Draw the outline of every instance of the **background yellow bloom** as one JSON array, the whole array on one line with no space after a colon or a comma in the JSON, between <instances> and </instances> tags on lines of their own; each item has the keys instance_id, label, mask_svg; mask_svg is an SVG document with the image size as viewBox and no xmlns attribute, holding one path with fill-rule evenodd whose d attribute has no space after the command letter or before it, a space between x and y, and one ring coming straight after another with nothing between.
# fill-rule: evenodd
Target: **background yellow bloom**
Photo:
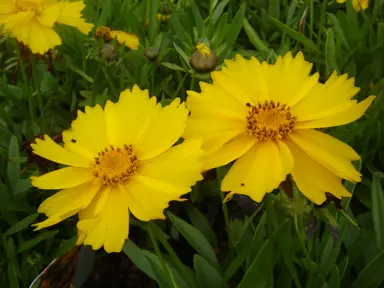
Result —
<instances>
[{"instance_id":1,"label":"background yellow bloom","mask_svg":"<svg viewBox=\"0 0 384 288\"><path fill-rule=\"evenodd\" d=\"M201 179L199 159L203 153L200 147L200 141L190 141L171 147L183 133L188 112L184 104L180 104L180 98L175 99L170 105L163 108L160 104L156 104L156 97L150 98L147 90L142 91L135 85L131 91L127 90L122 93L118 103L107 102L104 110L99 106L86 108L84 113L79 111L77 119L72 123L71 128L63 133L64 148L57 144L47 135L44 140L36 139L36 144L32 145L35 154L55 162L70 166L32 179L32 184L41 189L63 189L39 205L38 212L46 214L48 219L36 225L38 230L47 227L78 213L80 220L77 225L79 232L78 244L91 245L95 250L103 246L107 252L117 252L121 250L124 242L128 237L129 211L140 220L164 219L163 211L171 200L181 200L180 196L190 191L195 182Z\"/></svg>"},{"instance_id":2,"label":"background yellow bloom","mask_svg":"<svg viewBox=\"0 0 384 288\"><path fill-rule=\"evenodd\" d=\"M75 27L85 34L89 34L94 24L86 23L82 16L81 11L85 8L85 4L81 1L69 2L71 1L43 0L2 0L0 3L0 23L5 24L5 30L18 40L29 47L33 53L38 53L43 54L52 48L62 43L60 37L53 28L55 23L59 23Z\"/></svg>"},{"instance_id":3,"label":"background yellow bloom","mask_svg":"<svg viewBox=\"0 0 384 288\"><path fill-rule=\"evenodd\" d=\"M360 181L360 175L350 162L359 158L355 151L347 145L336 139L314 129L347 124L361 117L373 100L373 95L359 103L351 98L360 90L354 86L354 79L347 79L347 75L338 76L334 72L325 84L318 83L318 73L309 76L313 64L305 61L301 51L294 59L290 52L283 57L279 56L275 64L261 63L255 58L247 61L238 54L235 60L227 60L222 71L211 73L213 84L201 83L201 94L189 90L187 104L191 113L184 136L187 139L203 138L206 155L203 160L203 167L207 169L225 165L237 159L222 182L221 190L230 192L229 197L234 194L246 194L259 203L265 194L278 187L288 174L292 174L294 180L302 193L313 202L320 204L326 200L325 191L339 198L350 195L342 184L342 178L355 182Z\"/></svg>"},{"instance_id":4,"label":"background yellow bloom","mask_svg":"<svg viewBox=\"0 0 384 288\"><path fill-rule=\"evenodd\" d=\"M369 0L352 0L352 4L354 9L358 12L362 9L364 10L368 8L369 4ZM342 3L346 2L346 0L337 0L337 3Z\"/></svg>"}]
</instances>

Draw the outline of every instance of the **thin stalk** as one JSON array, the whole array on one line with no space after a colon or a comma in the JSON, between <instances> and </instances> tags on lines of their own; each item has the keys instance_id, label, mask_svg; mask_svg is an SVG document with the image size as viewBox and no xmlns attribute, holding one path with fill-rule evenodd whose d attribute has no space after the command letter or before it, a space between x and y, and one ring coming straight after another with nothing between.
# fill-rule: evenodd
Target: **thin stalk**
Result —
<instances>
[{"instance_id":1,"label":"thin stalk","mask_svg":"<svg viewBox=\"0 0 384 288\"><path fill-rule=\"evenodd\" d=\"M44 111L44 107L41 93L40 84L40 79L39 79L36 67L36 59L33 59L32 62L32 76L35 88L35 89L37 92L37 96L38 104L40 112L40 116L42 120L42 124L44 132L47 132L47 125Z\"/></svg>"},{"instance_id":2,"label":"thin stalk","mask_svg":"<svg viewBox=\"0 0 384 288\"><path fill-rule=\"evenodd\" d=\"M102 69L105 77L109 85L111 92L112 95L115 101L116 100L118 99L118 94L114 85L109 75L107 70L106 70L105 66L102 66Z\"/></svg>"}]
</instances>

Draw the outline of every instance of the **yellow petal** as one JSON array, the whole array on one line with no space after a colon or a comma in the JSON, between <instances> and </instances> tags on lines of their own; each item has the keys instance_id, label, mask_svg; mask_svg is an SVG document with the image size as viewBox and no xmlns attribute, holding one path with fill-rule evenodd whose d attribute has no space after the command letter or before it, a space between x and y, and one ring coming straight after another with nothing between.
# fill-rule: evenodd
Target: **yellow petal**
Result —
<instances>
[{"instance_id":1,"label":"yellow petal","mask_svg":"<svg viewBox=\"0 0 384 288\"><path fill-rule=\"evenodd\" d=\"M61 190L45 200L39 207L38 210L39 213L44 213L48 217L60 216L72 211L78 211L88 206L91 202L98 191L100 187L100 181L94 181L92 182L84 183L75 187L67 189Z\"/></svg>"},{"instance_id":2,"label":"yellow petal","mask_svg":"<svg viewBox=\"0 0 384 288\"><path fill-rule=\"evenodd\" d=\"M77 167L67 167L51 172L45 174L41 176L37 177L32 176L31 178L33 186L37 187L40 189L62 189L67 188L74 187L94 179L94 177L91 172L90 169Z\"/></svg>"},{"instance_id":3,"label":"yellow petal","mask_svg":"<svg viewBox=\"0 0 384 288\"><path fill-rule=\"evenodd\" d=\"M61 2L59 2L52 5L50 5L39 14L36 17L37 21L43 26L49 27L53 27L54 23L56 22L59 16L61 8Z\"/></svg>"},{"instance_id":4,"label":"yellow petal","mask_svg":"<svg viewBox=\"0 0 384 288\"><path fill-rule=\"evenodd\" d=\"M3 14L8 14L14 12L16 10L16 6L14 5L13 0L3 0L1 4L0 5L0 15Z\"/></svg>"},{"instance_id":5,"label":"yellow petal","mask_svg":"<svg viewBox=\"0 0 384 288\"><path fill-rule=\"evenodd\" d=\"M354 0L352 1L353 7L358 13L362 8L364 10L368 8L369 6L369 0Z\"/></svg>"},{"instance_id":6,"label":"yellow petal","mask_svg":"<svg viewBox=\"0 0 384 288\"><path fill-rule=\"evenodd\" d=\"M312 159L290 140L286 142L290 149L295 160L295 164L292 175L300 191L310 200L316 204L321 205L326 199L325 192L331 193L338 198L344 197L348 197L351 195L342 184L342 179L334 174Z\"/></svg>"},{"instance_id":7,"label":"yellow petal","mask_svg":"<svg viewBox=\"0 0 384 288\"><path fill-rule=\"evenodd\" d=\"M295 132L290 134L290 139L311 158L319 163L327 169L344 179L354 182L359 182L361 179L361 174L357 171L356 171L350 160L355 160L359 157L352 149L336 140L325 134L317 131L309 130L296 130Z\"/></svg>"},{"instance_id":8,"label":"yellow petal","mask_svg":"<svg viewBox=\"0 0 384 288\"><path fill-rule=\"evenodd\" d=\"M74 150L83 151L82 156L89 159L89 152L85 151L87 150L91 151L96 156L98 152L102 151L106 148L110 146L110 142L108 141L106 125L104 112L101 106L97 105L94 107L85 107L85 114L79 110L77 119L73 121L71 125L71 129L67 131L63 135L63 140L65 144L65 147L70 147Z\"/></svg>"},{"instance_id":9,"label":"yellow petal","mask_svg":"<svg viewBox=\"0 0 384 288\"><path fill-rule=\"evenodd\" d=\"M283 142L279 141L276 142L270 141L261 142L256 145L239 159L235 162L223 180L221 186L221 190L225 192L227 191L232 192L228 195L235 194L240 194L247 195L256 202L261 202L265 194L270 192L277 188L279 185L293 169L293 159L289 149Z\"/></svg>"},{"instance_id":10,"label":"yellow petal","mask_svg":"<svg viewBox=\"0 0 384 288\"><path fill-rule=\"evenodd\" d=\"M121 251L125 241L128 237L129 227L129 213L126 201L121 201L125 198L121 194L120 188L117 186L112 186L105 206L100 214L96 218L90 219L80 220L77 225L78 229L82 232L86 234L84 241L84 245L91 245L94 250L98 249L102 246L104 246L105 251L109 253Z\"/></svg>"},{"instance_id":11,"label":"yellow petal","mask_svg":"<svg viewBox=\"0 0 384 288\"><path fill-rule=\"evenodd\" d=\"M176 143L183 134L188 113L184 103L180 104L180 99L176 98L171 104L160 109L152 118L144 134L134 147L139 160L145 160L156 156L162 153Z\"/></svg>"},{"instance_id":12,"label":"yellow petal","mask_svg":"<svg viewBox=\"0 0 384 288\"><path fill-rule=\"evenodd\" d=\"M86 23L84 19L82 19L82 16L81 11L85 8L85 4L81 1L70 2L68 1L61 1L61 7L60 14L57 20L57 22L63 24L75 27L80 31L85 34L88 34L92 29L94 25L90 23Z\"/></svg>"},{"instance_id":13,"label":"yellow petal","mask_svg":"<svg viewBox=\"0 0 384 288\"><path fill-rule=\"evenodd\" d=\"M6 27L6 29L11 31L16 28L20 29L25 28L23 27L29 28L29 22L33 19L34 15L34 11L23 11L25 12L12 13L3 18L2 20ZM28 36L27 38L26 36L24 40L27 40Z\"/></svg>"},{"instance_id":14,"label":"yellow petal","mask_svg":"<svg viewBox=\"0 0 384 288\"><path fill-rule=\"evenodd\" d=\"M350 99L358 93L359 89L354 86L354 78L348 79L348 75L337 76L335 71L325 84L319 83L312 88L307 97L292 107L292 113L298 117L298 121L307 121L331 116L341 112L351 107L356 101Z\"/></svg>"},{"instance_id":15,"label":"yellow petal","mask_svg":"<svg viewBox=\"0 0 384 288\"><path fill-rule=\"evenodd\" d=\"M45 135L43 140L36 138L35 140L36 144L31 144L34 153L38 155L51 161L56 162L62 164L74 166L79 167L89 167L90 163L88 159L87 159L64 148L53 141L49 136Z\"/></svg>"},{"instance_id":16,"label":"yellow petal","mask_svg":"<svg viewBox=\"0 0 384 288\"><path fill-rule=\"evenodd\" d=\"M294 128L300 129L317 128L321 128L337 126L344 125L352 122L360 118L365 112L371 104L375 97L376 96L369 96L369 97L357 104L354 104L349 108L335 115L323 118L301 122L298 122Z\"/></svg>"},{"instance_id":17,"label":"yellow petal","mask_svg":"<svg viewBox=\"0 0 384 288\"><path fill-rule=\"evenodd\" d=\"M132 144L134 147L149 126L151 121L161 109L161 105L156 105L156 97L149 98L148 90L142 90L136 85L134 85L131 91L127 89L120 94L120 98L118 103L107 102L105 109L105 116L108 135L108 139L112 145L121 146L125 144L127 145Z\"/></svg>"},{"instance_id":18,"label":"yellow petal","mask_svg":"<svg viewBox=\"0 0 384 288\"><path fill-rule=\"evenodd\" d=\"M82 220L93 218L94 218L100 214L103 210L106 205L109 198L109 194L111 190L109 186L102 186L97 193L90 204L79 212L79 219Z\"/></svg>"},{"instance_id":19,"label":"yellow petal","mask_svg":"<svg viewBox=\"0 0 384 288\"><path fill-rule=\"evenodd\" d=\"M127 33L123 31L117 31L119 30L115 31L111 31L110 37L111 36L112 38L116 38L118 43L121 44L125 44L125 46L133 50L137 50L139 47L139 39L136 34L131 33Z\"/></svg>"},{"instance_id":20,"label":"yellow petal","mask_svg":"<svg viewBox=\"0 0 384 288\"><path fill-rule=\"evenodd\" d=\"M235 160L245 154L251 147L255 145L256 141L253 137L244 134L239 136L238 136L228 142L211 154L206 155L202 160L203 169L206 170L217 167L223 166Z\"/></svg>"},{"instance_id":21,"label":"yellow petal","mask_svg":"<svg viewBox=\"0 0 384 288\"><path fill-rule=\"evenodd\" d=\"M302 52L298 52L294 58L290 51L282 57L280 55L275 64L271 65L265 62L262 63L264 73L268 86L269 95L267 100L271 100L278 101L283 104L288 104L291 106L298 102L302 99L305 98L314 85L318 83L319 74L309 75L312 68L313 64L306 61L305 60Z\"/></svg>"},{"instance_id":22,"label":"yellow petal","mask_svg":"<svg viewBox=\"0 0 384 288\"><path fill-rule=\"evenodd\" d=\"M165 219L163 212L168 206L170 201L174 200L177 201L181 201L180 196L187 193L192 189L188 186L177 183L172 183L143 176L133 176L125 187L127 200L129 204L129 209L135 217L142 221L149 221L155 219Z\"/></svg>"},{"instance_id":23,"label":"yellow petal","mask_svg":"<svg viewBox=\"0 0 384 288\"><path fill-rule=\"evenodd\" d=\"M203 150L201 148L201 141L195 140L193 141L185 141L181 144L172 147L163 153L155 157L141 163L138 169L138 173L141 175L171 183L178 186L193 186L197 181L203 179L200 173L201 167L200 159L203 154Z\"/></svg>"}]
</instances>

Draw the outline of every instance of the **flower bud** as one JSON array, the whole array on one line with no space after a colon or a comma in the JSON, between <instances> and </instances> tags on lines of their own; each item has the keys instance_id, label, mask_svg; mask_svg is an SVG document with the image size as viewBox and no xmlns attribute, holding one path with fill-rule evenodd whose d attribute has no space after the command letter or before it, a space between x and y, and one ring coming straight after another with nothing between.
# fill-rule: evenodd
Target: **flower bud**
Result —
<instances>
[{"instance_id":1,"label":"flower bud","mask_svg":"<svg viewBox=\"0 0 384 288\"><path fill-rule=\"evenodd\" d=\"M100 53L101 57L109 61L112 61L117 59L118 55L118 51L113 45L105 43L101 49L100 48Z\"/></svg>"},{"instance_id":2,"label":"flower bud","mask_svg":"<svg viewBox=\"0 0 384 288\"><path fill-rule=\"evenodd\" d=\"M190 61L191 66L198 72L209 72L213 71L216 67L218 59L216 55L212 49L207 45L206 44L201 42L202 43L197 44L195 48L195 51L192 55Z\"/></svg>"},{"instance_id":3,"label":"flower bud","mask_svg":"<svg viewBox=\"0 0 384 288\"><path fill-rule=\"evenodd\" d=\"M105 40L105 41L109 41L113 39L111 35L111 29L105 26L101 26L96 29L95 36L97 38L101 38Z\"/></svg>"},{"instance_id":4,"label":"flower bud","mask_svg":"<svg viewBox=\"0 0 384 288\"><path fill-rule=\"evenodd\" d=\"M155 62L159 53L159 48L151 47L147 47L149 48L145 48L144 52L144 56L149 60L152 62Z\"/></svg>"}]
</instances>

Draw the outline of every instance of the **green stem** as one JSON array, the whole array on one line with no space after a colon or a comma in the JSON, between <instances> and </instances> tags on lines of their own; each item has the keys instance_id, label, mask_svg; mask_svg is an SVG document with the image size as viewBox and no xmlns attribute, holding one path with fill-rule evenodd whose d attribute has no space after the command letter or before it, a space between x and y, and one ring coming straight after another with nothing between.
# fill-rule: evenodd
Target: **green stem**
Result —
<instances>
[{"instance_id":1,"label":"green stem","mask_svg":"<svg viewBox=\"0 0 384 288\"><path fill-rule=\"evenodd\" d=\"M214 6L213 8L214 1L212 0L210 0L209 18L209 33L208 37L210 38L212 37L213 27L213 14Z\"/></svg>"},{"instance_id":2,"label":"green stem","mask_svg":"<svg viewBox=\"0 0 384 288\"><path fill-rule=\"evenodd\" d=\"M118 94L110 77L107 70L106 70L105 66L102 66L102 69L105 77L109 85L111 92L112 95L115 101L116 100L118 99Z\"/></svg>"},{"instance_id":3,"label":"green stem","mask_svg":"<svg viewBox=\"0 0 384 288\"><path fill-rule=\"evenodd\" d=\"M170 272L164 260L162 253L161 253L157 242L151 227L151 225L148 225L148 232L152 243L154 247L155 252L158 257L164 272L164 273L167 277L168 283L173 283L172 279L170 275ZM175 287L175 285L172 285L172 287Z\"/></svg>"},{"instance_id":4,"label":"green stem","mask_svg":"<svg viewBox=\"0 0 384 288\"><path fill-rule=\"evenodd\" d=\"M19 61L21 74L22 74L23 84L23 90L24 94L26 94L28 98L28 105L30 117L33 123L35 121L34 108L32 94L31 90L29 88L29 84L24 61L20 52L20 48L18 47L16 47L16 49Z\"/></svg>"},{"instance_id":5,"label":"green stem","mask_svg":"<svg viewBox=\"0 0 384 288\"><path fill-rule=\"evenodd\" d=\"M32 76L35 88L37 92L38 105L39 107L40 112L40 116L42 120L43 131L45 132L49 132L48 131L47 125L44 113L44 107L41 93L40 84L40 80L37 72L36 65L36 59L32 59Z\"/></svg>"},{"instance_id":6,"label":"green stem","mask_svg":"<svg viewBox=\"0 0 384 288\"><path fill-rule=\"evenodd\" d=\"M314 5L313 0L310 0L310 18L309 16L310 24L309 38L312 40L313 35L314 23ZM326 2L328 1L323 1Z\"/></svg>"}]
</instances>

